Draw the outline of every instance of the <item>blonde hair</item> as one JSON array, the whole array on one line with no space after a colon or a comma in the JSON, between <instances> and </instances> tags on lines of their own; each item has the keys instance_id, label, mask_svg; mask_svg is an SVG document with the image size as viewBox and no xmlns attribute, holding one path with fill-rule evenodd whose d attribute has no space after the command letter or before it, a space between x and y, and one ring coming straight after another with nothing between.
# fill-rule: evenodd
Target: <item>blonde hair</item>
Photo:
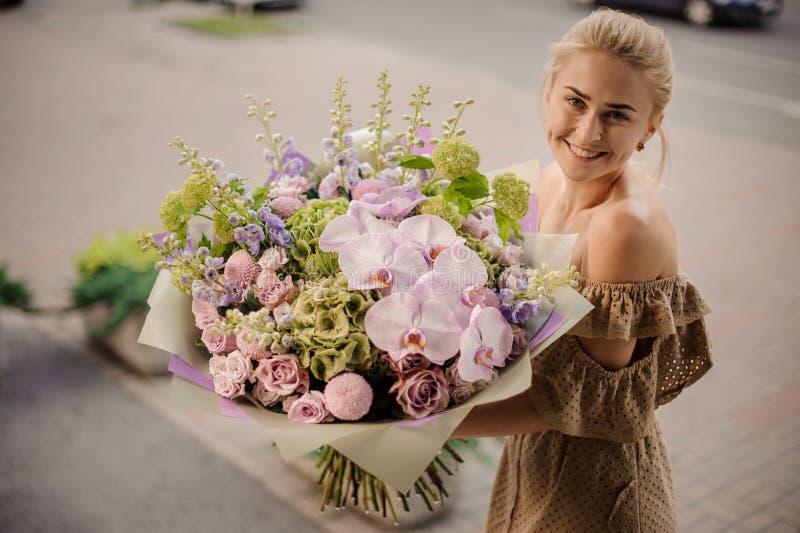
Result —
<instances>
[{"instance_id":1,"label":"blonde hair","mask_svg":"<svg viewBox=\"0 0 800 533\"><path fill-rule=\"evenodd\" d=\"M650 88L653 99L653 115L661 115L673 95L674 77L674 68L671 51L664 31L660 28L652 26L639 17L606 8L602 8L594 11L571 27L558 43L551 46L545 84L553 84L555 75L568 59L576 53L586 51L602 52L627 63L643 74ZM659 123L657 130L661 143L661 158L653 181L657 182L663 173L668 157L668 144L665 131Z\"/></svg>"}]
</instances>

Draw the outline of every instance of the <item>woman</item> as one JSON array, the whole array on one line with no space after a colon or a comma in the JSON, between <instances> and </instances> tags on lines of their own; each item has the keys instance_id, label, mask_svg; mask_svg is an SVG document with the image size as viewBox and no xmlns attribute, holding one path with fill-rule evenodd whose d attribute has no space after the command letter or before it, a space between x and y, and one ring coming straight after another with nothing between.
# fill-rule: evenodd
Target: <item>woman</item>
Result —
<instances>
[{"instance_id":1,"label":"woman","mask_svg":"<svg viewBox=\"0 0 800 533\"><path fill-rule=\"evenodd\" d=\"M678 270L676 242L668 216L649 184L628 164L631 156L659 133L662 139L662 163L666 151L661 126L664 110L672 94L673 68L670 51L663 32L638 18L609 10L598 10L576 24L551 50L552 58L544 87L545 135L556 160L543 171L538 228L544 233L578 233L572 259L581 274L578 289L595 307L591 313L532 362L534 379L528 393L475 409L456 430L455 437L508 435L494 487L487 525L487 531L675 531L677 527L669 459L653 410L672 399L711 368L710 347L702 316L709 311L700 294Z\"/></svg>"}]
</instances>

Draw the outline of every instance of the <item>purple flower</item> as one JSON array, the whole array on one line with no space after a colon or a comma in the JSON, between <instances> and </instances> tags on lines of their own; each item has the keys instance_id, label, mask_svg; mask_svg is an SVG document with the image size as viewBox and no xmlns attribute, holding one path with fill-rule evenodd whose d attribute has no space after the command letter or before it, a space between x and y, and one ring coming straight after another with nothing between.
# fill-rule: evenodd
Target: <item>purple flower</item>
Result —
<instances>
[{"instance_id":1,"label":"purple flower","mask_svg":"<svg viewBox=\"0 0 800 533\"><path fill-rule=\"evenodd\" d=\"M284 228L278 229L274 228L270 228L269 232L272 243L279 246L285 247L289 245L291 241L291 234Z\"/></svg>"},{"instance_id":2,"label":"purple flower","mask_svg":"<svg viewBox=\"0 0 800 533\"><path fill-rule=\"evenodd\" d=\"M257 212L257 216L262 222L266 223L267 219L268 216L272 213L271 209L267 206L262 206Z\"/></svg>"},{"instance_id":3,"label":"purple flower","mask_svg":"<svg viewBox=\"0 0 800 533\"><path fill-rule=\"evenodd\" d=\"M501 310L504 317L508 321L512 323L521 324L527 321L530 316L535 315L540 312L542 305L540 298L539 299L527 300L512 301L501 304Z\"/></svg>"},{"instance_id":4,"label":"purple flower","mask_svg":"<svg viewBox=\"0 0 800 533\"><path fill-rule=\"evenodd\" d=\"M233 304L240 303L243 297L242 288L235 282L228 282L224 288L228 303Z\"/></svg>"},{"instance_id":5,"label":"purple flower","mask_svg":"<svg viewBox=\"0 0 800 533\"><path fill-rule=\"evenodd\" d=\"M204 274L205 279L210 283L212 283L217 280L217 279L219 275L218 271L216 269L210 268L212 269L206 269L206 270Z\"/></svg>"},{"instance_id":6,"label":"purple flower","mask_svg":"<svg viewBox=\"0 0 800 533\"><path fill-rule=\"evenodd\" d=\"M240 222L240 219L238 215L234 213L231 213L229 217L229 223L233 226L238 226Z\"/></svg>"}]
</instances>

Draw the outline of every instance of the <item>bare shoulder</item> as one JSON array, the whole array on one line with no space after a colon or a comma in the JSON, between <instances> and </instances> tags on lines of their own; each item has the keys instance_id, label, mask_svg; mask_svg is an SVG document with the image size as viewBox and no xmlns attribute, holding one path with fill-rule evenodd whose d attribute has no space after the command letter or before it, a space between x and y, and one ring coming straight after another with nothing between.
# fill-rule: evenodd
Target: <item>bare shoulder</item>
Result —
<instances>
[{"instance_id":1,"label":"bare shoulder","mask_svg":"<svg viewBox=\"0 0 800 533\"><path fill-rule=\"evenodd\" d=\"M541 198L549 198L553 196L558 189L564 178L563 174L557 162L553 161L544 168L541 174L539 194Z\"/></svg>"},{"instance_id":2,"label":"bare shoulder","mask_svg":"<svg viewBox=\"0 0 800 533\"><path fill-rule=\"evenodd\" d=\"M677 271L677 248L673 229L665 208L653 191L634 188L633 189L599 207L593 216L586 232L587 252L582 267L583 273L587 278L615 283L648 281L672 275Z\"/></svg>"}]
</instances>

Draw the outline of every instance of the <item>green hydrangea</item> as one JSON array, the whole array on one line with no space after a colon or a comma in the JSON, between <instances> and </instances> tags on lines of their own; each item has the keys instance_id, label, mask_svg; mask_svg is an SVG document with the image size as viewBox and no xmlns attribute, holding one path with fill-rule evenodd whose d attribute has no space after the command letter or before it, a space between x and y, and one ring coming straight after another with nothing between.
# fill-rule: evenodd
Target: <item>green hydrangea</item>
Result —
<instances>
[{"instance_id":1,"label":"green hydrangea","mask_svg":"<svg viewBox=\"0 0 800 533\"><path fill-rule=\"evenodd\" d=\"M192 173L186 180L181 191L181 197L184 208L190 212L194 212L203 207L210 198L213 184L207 177L199 173Z\"/></svg>"},{"instance_id":2,"label":"green hydrangea","mask_svg":"<svg viewBox=\"0 0 800 533\"><path fill-rule=\"evenodd\" d=\"M190 295L192 294L192 289L191 282L187 285L181 284L181 278L186 275L193 279L194 272L189 267L181 265L174 265L170 270L172 284L180 291L185 294Z\"/></svg>"},{"instance_id":3,"label":"green hydrangea","mask_svg":"<svg viewBox=\"0 0 800 533\"><path fill-rule=\"evenodd\" d=\"M332 199L330 200L313 200L297 211L286 221L286 228L292 236L292 243L288 250L291 259L297 263L298 273L302 273L305 279L313 279L331 276L338 272L338 255L334 252L324 252L319 249L319 237L329 222L347 211L347 201L342 199Z\"/></svg>"},{"instance_id":4,"label":"green hydrangea","mask_svg":"<svg viewBox=\"0 0 800 533\"><path fill-rule=\"evenodd\" d=\"M498 207L504 210L513 219L518 220L526 214L529 208L530 184L525 181L520 179L512 172L498 174L492 182L493 198Z\"/></svg>"},{"instance_id":5,"label":"green hydrangea","mask_svg":"<svg viewBox=\"0 0 800 533\"><path fill-rule=\"evenodd\" d=\"M476 148L464 139L456 138L452 138L443 140L437 144L435 149L432 154L432 158L436 171L447 179L452 180L458 177L464 176L476 171L480 163L480 155Z\"/></svg>"},{"instance_id":6,"label":"green hydrangea","mask_svg":"<svg viewBox=\"0 0 800 533\"><path fill-rule=\"evenodd\" d=\"M234 229L229 220L229 216L217 209L213 214L212 218L213 220L213 229L219 241L226 244L234 242L234 234L233 236Z\"/></svg>"},{"instance_id":7,"label":"green hydrangea","mask_svg":"<svg viewBox=\"0 0 800 533\"><path fill-rule=\"evenodd\" d=\"M419 214L426 214L438 216L450 224L454 229L458 230L461 226L463 218L460 214L456 205L446 200L440 195L429 198L418 206L417 210Z\"/></svg>"},{"instance_id":8,"label":"green hydrangea","mask_svg":"<svg viewBox=\"0 0 800 533\"><path fill-rule=\"evenodd\" d=\"M346 371L365 370L371 366L379 353L378 349L372 347L364 331L364 318L367 311L381 296L375 291L352 291L348 289L346 277L340 273L336 276L306 283L293 304L293 335L297 352L301 365L306 368L318 379L327 381L337 374Z\"/></svg>"},{"instance_id":9,"label":"green hydrangea","mask_svg":"<svg viewBox=\"0 0 800 533\"><path fill-rule=\"evenodd\" d=\"M171 232L180 233L187 219L186 211L182 203L182 196L180 192L175 191L168 192L161 205L159 211L159 215L165 230Z\"/></svg>"}]
</instances>

